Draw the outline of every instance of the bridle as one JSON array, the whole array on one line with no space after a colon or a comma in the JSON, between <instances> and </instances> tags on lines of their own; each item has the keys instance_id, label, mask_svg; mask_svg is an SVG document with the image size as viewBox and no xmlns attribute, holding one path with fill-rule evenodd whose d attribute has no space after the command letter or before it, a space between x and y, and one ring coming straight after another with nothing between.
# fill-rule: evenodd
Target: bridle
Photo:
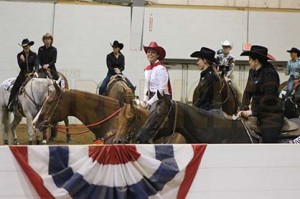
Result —
<instances>
[{"instance_id":1,"label":"bridle","mask_svg":"<svg viewBox=\"0 0 300 199\"><path fill-rule=\"evenodd\" d=\"M175 111L174 120L174 124L173 126L171 135L168 137L173 138L175 136L175 132L177 120L178 106L177 102L172 100L171 99L172 106L171 104L169 111L168 109L168 113L162 122L159 126L160 127L156 130L151 138L151 142L153 143L153 138L155 138L159 132L160 131L165 128L164 127L165 123L168 122L169 118L170 115L173 108L174 106Z\"/></svg>"},{"instance_id":2,"label":"bridle","mask_svg":"<svg viewBox=\"0 0 300 199\"><path fill-rule=\"evenodd\" d=\"M61 99L62 95L63 92L61 91L59 95L58 99L57 99L54 107L47 118L48 119L44 119L43 127L47 127L45 128L51 127L51 128L55 126L51 125L49 121L51 121L52 118L57 109L59 103ZM45 125L46 124L48 125Z\"/></svg>"}]
</instances>

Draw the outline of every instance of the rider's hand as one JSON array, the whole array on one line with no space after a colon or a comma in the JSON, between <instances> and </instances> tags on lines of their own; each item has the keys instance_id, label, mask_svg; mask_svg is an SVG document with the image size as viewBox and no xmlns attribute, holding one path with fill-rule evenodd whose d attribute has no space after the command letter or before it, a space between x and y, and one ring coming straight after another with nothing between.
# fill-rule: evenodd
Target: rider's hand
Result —
<instances>
[{"instance_id":1,"label":"rider's hand","mask_svg":"<svg viewBox=\"0 0 300 199\"><path fill-rule=\"evenodd\" d=\"M25 58L23 54L20 56L20 59L23 63L25 60Z\"/></svg>"},{"instance_id":2,"label":"rider's hand","mask_svg":"<svg viewBox=\"0 0 300 199\"><path fill-rule=\"evenodd\" d=\"M245 111L240 111L237 113L237 117L240 117L238 118L242 117L242 116L247 118L248 117L252 115L252 110L249 110Z\"/></svg>"},{"instance_id":3,"label":"rider's hand","mask_svg":"<svg viewBox=\"0 0 300 199\"><path fill-rule=\"evenodd\" d=\"M44 67L42 68L47 69L49 66L49 64L46 64L42 66Z\"/></svg>"},{"instance_id":4,"label":"rider's hand","mask_svg":"<svg viewBox=\"0 0 300 199\"><path fill-rule=\"evenodd\" d=\"M117 73L117 74L121 73L120 69L118 68L114 68L115 73Z\"/></svg>"}]
</instances>

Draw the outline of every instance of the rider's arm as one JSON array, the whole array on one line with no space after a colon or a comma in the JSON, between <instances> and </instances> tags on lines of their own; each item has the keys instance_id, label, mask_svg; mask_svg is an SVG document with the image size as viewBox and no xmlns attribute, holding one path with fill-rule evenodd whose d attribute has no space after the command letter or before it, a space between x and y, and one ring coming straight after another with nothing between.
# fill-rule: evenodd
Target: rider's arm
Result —
<instances>
[{"instance_id":1,"label":"rider's arm","mask_svg":"<svg viewBox=\"0 0 300 199\"><path fill-rule=\"evenodd\" d=\"M158 69L160 70L156 70L154 75L155 75L156 82L153 84L156 84L155 94L146 102L151 105L156 101L158 100L157 94L158 90L162 95L163 91L165 94L171 94L169 93L168 92L168 82L169 76L166 68L164 67L162 67Z\"/></svg>"},{"instance_id":2,"label":"rider's arm","mask_svg":"<svg viewBox=\"0 0 300 199\"><path fill-rule=\"evenodd\" d=\"M125 69L125 56L122 54L121 53L120 60L121 64L119 68L121 72Z\"/></svg>"},{"instance_id":3,"label":"rider's arm","mask_svg":"<svg viewBox=\"0 0 300 199\"><path fill-rule=\"evenodd\" d=\"M106 60L107 67L109 71L110 74L114 74L115 72L114 71L114 67L112 66L111 55L112 54L108 54Z\"/></svg>"},{"instance_id":4,"label":"rider's arm","mask_svg":"<svg viewBox=\"0 0 300 199\"><path fill-rule=\"evenodd\" d=\"M53 47L51 51L51 61L48 63L51 68L56 62L57 58L57 49Z\"/></svg>"},{"instance_id":5,"label":"rider's arm","mask_svg":"<svg viewBox=\"0 0 300 199\"><path fill-rule=\"evenodd\" d=\"M250 85L251 73L253 72L251 68L249 71L248 80L243 94L242 103L241 110L248 110L249 108L250 102L252 95L250 91Z\"/></svg>"}]
</instances>

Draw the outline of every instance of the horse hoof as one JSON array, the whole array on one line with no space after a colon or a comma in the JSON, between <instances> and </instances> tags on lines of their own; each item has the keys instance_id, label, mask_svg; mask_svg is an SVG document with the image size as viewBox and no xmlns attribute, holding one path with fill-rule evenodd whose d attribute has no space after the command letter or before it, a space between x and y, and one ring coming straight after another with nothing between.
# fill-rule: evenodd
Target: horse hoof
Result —
<instances>
[{"instance_id":1,"label":"horse hoof","mask_svg":"<svg viewBox=\"0 0 300 199\"><path fill-rule=\"evenodd\" d=\"M71 144L72 143L71 139L67 139L67 144Z\"/></svg>"},{"instance_id":2,"label":"horse hoof","mask_svg":"<svg viewBox=\"0 0 300 199\"><path fill-rule=\"evenodd\" d=\"M43 140L42 143L42 145L47 145L47 140Z\"/></svg>"},{"instance_id":3,"label":"horse hoof","mask_svg":"<svg viewBox=\"0 0 300 199\"><path fill-rule=\"evenodd\" d=\"M19 142L16 138L14 141L14 145L19 145Z\"/></svg>"},{"instance_id":4,"label":"horse hoof","mask_svg":"<svg viewBox=\"0 0 300 199\"><path fill-rule=\"evenodd\" d=\"M33 143L33 141L29 141L29 145L32 145Z\"/></svg>"},{"instance_id":5,"label":"horse hoof","mask_svg":"<svg viewBox=\"0 0 300 199\"><path fill-rule=\"evenodd\" d=\"M40 145L40 140L36 140L36 145Z\"/></svg>"},{"instance_id":6,"label":"horse hoof","mask_svg":"<svg viewBox=\"0 0 300 199\"><path fill-rule=\"evenodd\" d=\"M4 145L9 145L8 140L4 140Z\"/></svg>"}]
</instances>

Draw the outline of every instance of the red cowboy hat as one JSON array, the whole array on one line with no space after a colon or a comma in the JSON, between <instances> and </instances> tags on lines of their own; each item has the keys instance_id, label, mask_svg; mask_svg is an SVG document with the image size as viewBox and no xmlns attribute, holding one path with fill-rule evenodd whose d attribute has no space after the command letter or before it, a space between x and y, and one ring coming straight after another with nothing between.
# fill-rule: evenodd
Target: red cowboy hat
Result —
<instances>
[{"instance_id":1,"label":"red cowboy hat","mask_svg":"<svg viewBox=\"0 0 300 199\"><path fill-rule=\"evenodd\" d=\"M151 49L155 50L159 55L159 58L158 58L160 61L164 59L166 55L166 52L164 48L160 46L157 46L159 45L155 42L150 42L149 46L144 46L144 50L147 55L147 51L150 49Z\"/></svg>"}]
</instances>

